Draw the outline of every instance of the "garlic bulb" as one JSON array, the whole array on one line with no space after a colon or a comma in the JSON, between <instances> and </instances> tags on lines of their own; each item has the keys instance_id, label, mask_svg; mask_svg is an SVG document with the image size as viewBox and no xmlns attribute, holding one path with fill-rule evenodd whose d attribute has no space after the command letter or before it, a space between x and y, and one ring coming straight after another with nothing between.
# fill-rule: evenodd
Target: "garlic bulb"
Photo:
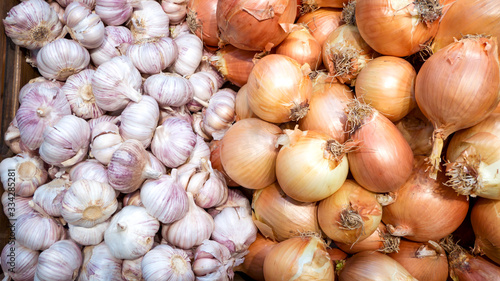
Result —
<instances>
[{"instance_id":1,"label":"garlic bulb","mask_svg":"<svg viewBox=\"0 0 500 281\"><path fill-rule=\"evenodd\" d=\"M106 26L104 29L104 38L102 44L97 48L90 50L90 54L92 61L94 65L98 66L113 58L114 57L122 55L122 50L126 50L127 46L134 43L134 39L131 32L128 28L122 26Z\"/></svg>"},{"instance_id":2,"label":"garlic bulb","mask_svg":"<svg viewBox=\"0 0 500 281\"><path fill-rule=\"evenodd\" d=\"M144 256L142 263L142 276L146 281L171 280L194 281L195 277L191 267L190 259L184 251L179 249L176 249L168 245L158 245Z\"/></svg>"},{"instance_id":3,"label":"garlic bulb","mask_svg":"<svg viewBox=\"0 0 500 281\"><path fill-rule=\"evenodd\" d=\"M39 149L40 156L46 163L57 166L64 167L69 167L81 161L86 157L90 140L90 128L88 124L84 119L71 115L67 115L62 118L53 126L47 128L44 132L44 140Z\"/></svg>"},{"instance_id":4,"label":"garlic bulb","mask_svg":"<svg viewBox=\"0 0 500 281\"><path fill-rule=\"evenodd\" d=\"M33 195L37 187L47 181L47 171L43 168L44 164L40 158L35 156L33 157L23 153L10 158L6 158L0 162L0 179L5 191L24 197L29 197Z\"/></svg>"},{"instance_id":5,"label":"garlic bulb","mask_svg":"<svg viewBox=\"0 0 500 281\"><path fill-rule=\"evenodd\" d=\"M17 123L16 118L14 118L9 124L8 128L4 134L4 142L14 154L19 154L24 152L28 152L30 151L21 141L20 136L20 132Z\"/></svg>"},{"instance_id":6,"label":"garlic bulb","mask_svg":"<svg viewBox=\"0 0 500 281\"><path fill-rule=\"evenodd\" d=\"M5 276L5 280L10 280L8 279L23 281L28 281L33 280L34 277L39 256L39 252L25 247L17 243L13 243L9 242L11 243L6 244L1 253L0 261L2 270Z\"/></svg>"},{"instance_id":7,"label":"garlic bulb","mask_svg":"<svg viewBox=\"0 0 500 281\"><path fill-rule=\"evenodd\" d=\"M102 43L104 39L104 25L99 16L91 11L91 9L84 4L77 2L73 2L67 6L65 10L64 19L68 31L73 39L84 47L90 49L98 48Z\"/></svg>"},{"instance_id":8,"label":"garlic bulb","mask_svg":"<svg viewBox=\"0 0 500 281\"><path fill-rule=\"evenodd\" d=\"M46 128L53 125L59 121L63 116L71 114L71 108L62 90L54 87L49 89L40 86L37 91L31 92L26 95L23 102L20 106L16 113L16 119L20 133L21 140L31 151L39 148L43 141L43 133Z\"/></svg>"},{"instance_id":9,"label":"garlic bulb","mask_svg":"<svg viewBox=\"0 0 500 281\"><path fill-rule=\"evenodd\" d=\"M197 112L192 115L193 117L193 123L192 121L193 130L195 131L197 135L201 136L205 141L209 141L212 140L212 137L205 132L203 128L203 117L202 112Z\"/></svg>"},{"instance_id":10,"label":"garlic bulb","mask_svg":"<svg viewBox=\"0 0 500 281\"><path fill-rule=\"evenodd\" d=\"M83 253L84 259L78 279L78 281L92 281L99 280L118 281L122 281L121 275L122 265L122 260L115 258L111 253L108 246L103 242L95 246L88 246L83 249Z\"/></svg>"},{"instance_id":11,"label":"garlic bulb","mask_svg":"<svg viewBox=\"0 0 500 281\"><path fill-rule=\"evenodd\" d=\"M201 40L196 35L188 33L189 34L184 34L175 38L174 41L177 45L179 51L178 56L174 63L169 69L174 72L184 76L193 74L199 65L201 61L203 53L203 44Z\"/></svg>"},{"instance_id":12,"label":"garlic bulb","mask_svg":"<svg viewBox=\"0 0 500 281\"><path fill-rule=\"evenodd\" d=\"M214 82L213 74L211 72L201 71L193 74L189 76L189 80L191 83L193 90L194 96L196 99L189 103L189 108L193 113L200 110L204 107L195 100L200 100L206 102L208 102L215 92L219 89L216 82Z\"/></svg>"},{"instance_id":13,"label":"garlic bulb","mask_svg":"<svg viewBox=\"0 0 500 281\"><path fill-rule=\"evenodd\" d=\"M43 76L39 76L39 77L32 79L20 89L18 99L19 99L19 103L22 104L23 102L24 97L31 92L37 92L39 87L49 88L56 87L61 88L64 84L63 82L45 79Z\"/></svg>"},{"instance_id":14,"label":"garlic bulb","mask_svg":"<svg viewBox=\"0 0 500 281\"><path fill-rule=\"evenodd\" d=\"M83 179L91 180L103 183L108 183L108 178L107 171L106 167L97 161L93 159L88 159L81 162L72 167L70 171L69 170L69 175L70 179L74 182Z\"/></svg>"},{"instance_id":15,"label":"garlic bulb","mask_svg":"<svg viewBox=\"0 0 500 281\"><path fill-rule=\"evenodd\" d=\"M87 228L87 227L76 226L72 224L68 224L69 230L69 234L72 240L73 240L81 245L87 246L92 245L96 245L102 242L104 238L104 231L108 228L109 224L109 220L102 223L96 224L95 226Z\"/></svg>"},{"instance_id":16,"label":"garlic bulb","mask_svg":"<svg viewBox=\"0 0 500 281\"><path fill-rule=\"evenodd\" d=\"M159 228L159 222L153 217L148 214L145 208L136 206L126 206L112 218L109 226L105 232L104 239L114 257L121 259L135 259L147 253L152 248L154 237Z\"/></svg>"},{"instance_id":17,"label":"garlic bulb","mask_svg":"<svg viewBox=\"0 0 500 281\"><path fill-rule=\"evenodd\" d=\"M227 247L213 240L205 240L196 250L193 265L193 270L198 280L203 281L216 280L227 281L232 280L234 275L233 268L238 264L234 264L235 260L231 258L231 255Z\"/></svg>"},{"instance_id":18,"label":"garlic bulb","mask_svg":"<svg viewBox=\"0 0 500 281\"><path fill-rule=\"evenodd\" d=\"M183 22L178 24L172 23L170 25L170 34L171 38L175 39L177 37L183 34L190 33L189 25L188 25L187 21L183 21ZM172 20L170 17L169 19L172 21Z\"/></svg>"},{"instance_id":19,"label":"garlic bulb","mask_svg":"<svg viewBox=\"0 0 500 281\"><path fill-rule=\"evenodd\" d=\"M184 120L188 122L188 123L192 123L193 122L193 118L190 111L188 110L187 106L183 106L179 107L170 107L160 108L160 116L159 125L161 125L165 120L169 118L176 117Z\"/></svg>"},{"instance_id":20,"label":"garlic bulb","mask_svg":"<svg viewBox=\"0 0 500 281\"><path fill-rule=\"evenodd\" d=\"M205 239L209 239L214 229L214 219L203 209L196 205L192 194L188 192L188 197L189 207L188 211L184 217L169 225L162 225L162 237L170 244L183 249L188 249L200 245Z\"/></svg>"},{"instance_id":21,"label":"garlic bulb","mask_svg":"<svg viewBox=\"0 0 500 281\"><path fill-rule=\"evenodd\" d=\"M140 73L133 65L130 59L125 56L118 56L100 65L94 74L92 81L92 86L97 105L102 109L108 111L114 111L122 109L126 107L130 100L137 102L141 101L142 95L140 91L142 80Z\"/></svg>"},{"instance_id":22,"label":"garlic bulb","mask_svg":"<svg viewBox=\"0 0 500 281\"><path fill-rule=\"evenodd\" d=\"M145 148L149 147L154 133L157 126L160 114L158 104L155 99L149 96L143 96L140 102L130 102L126 108L121 112L120 121L119 133L124 140L131 139L139 140Z\"/></svg>"},{"instance_id":23,"label":"garlic bulb","mask_svg":"<svg viewBox=\"0 0 500 281\"><path fill-rule=\"evenodd\" d=\"M72 112L78 117L85 119L97 118L103 115L104 111L97 106L92 89L91 81L95 71L90 69L86 69L69 77L61 88L67 99L70 105Z\"/></svg>"},{"instance_id":24,"label":"garlic bulb","mask_svg":"<svg viewBox=\"0 0 500 281\"><path fill-rule=\"evenodd\" d=\"M33 202L42 208L45 212L51 216L56 217L61 216L61 210L62 200L66 192L69 188L71 184L68 180L64 179L55 179L50 182L46 184L42 185L36 189L33 198Z\"/></svg>"},{"instance_id":25,"label":"garlic bulb","mask_svg":"<svg viewBox=\"0 0 500 281\"><path fill-rule=\"evenodd\" d=\"M144 205L143 205L140 197L141 189L139 189L131 193L126 194L123 198L122 205L125 206L133 205L135 206L144 207Z\"/></svg>"},{"instance_id":26,"label":"garlic bulb","mask_svg":"<svg viewBox=\"0 0 500 281\"><path fill-rule=\"evenodd\" d=\"M193 131L191 125L187 121L177 118L170 118L165 120L161 126L157 127L151 144L151 149L154 155L164 164L168 167L173 168L178 167L186 161L190 155L196 143L196 135Z\"/></svg>"},{"instance_id":27,"label":"garlic bulb","mask_svg":"<svg viewBox=\"0 0 500 281\"><path fill-rule=\"evenodd\" d=\"M119 132L119 127L111 122L105 121L99 123L95 125L91 133L90 156L94 157L96 160L105 165L109 164L113 153L120 147L124 140L123 139Z\"/></svg>"},{"instance_id":28,"label":"garlic bulb","mask_svg":"<svg viewBox=\"0 0 500 281\"><path fill-rule=\"evenodd\" d=\"M178 51L176 43L170 37L159 37L155 38L149 38L140 40L136 40L135 44L129 45L126 50L126 54L131 60L136 68L143 74L155 74L160 72L172 64L178 55Z\"/></svg>"},{"instance_id":29,"label":"garlic bulb","mask_svg":"<svg viewBox=\"0 0 500 281\"><path fill-rule=\"evenodd\" d=\"M155 155L148 151L147 150L148 154L149 164L152 170L156 171L162 174L166 174L167 173L167 169L166 168L160 160L154 156Z\"/></svg>"},{"instance_id":30,"label":"garlic bulb","mask_svg":"<svg viewBox=\"0 0 500 281\"><path fill-rule=\"evenodd\" d=\"M236 93L234 90L227 88L220 90L211 98L207 108L203 115L203 131L210 135L216 140L220 140L231 125L235 120L236 116L235 109L235 105Z\"/></svg>"},{"instance_id":31,"label":"garlic bulb","mask_svg":"<svg viewBox=\"0 0 500 281\"><path fill-rule=\"evenodd\" d=\"M128 24L133 35L136 40L155 38L168 37L169 35L169 18L162 9L160 4L155 1L141 1L137 8L133 10L132 16Z\"/></svg>"},{"instance_id":32,"label":"garlic bulb","mask_svg":"<svg viewBox=\"0 0 500 281\"><path fill-rule=\"evenodd\" d=\"M53 281L75 280L78 275L79 270L83 260L81 250L77 244L70 240L62 240L53 244L51 247L44 251L39 255L37 267L36 266L35 280L44 281L42 280Z\"/></svg>"},{"instance_id":33,"label":"garlic bulb","mask_svg":"<svg viewBox=\"0 0 500 281\"><path fill-rule=\"evenodd\" d=\"M122 267L122 278L125 280L129 281L133 281L144 280L142 277L142 263L143 257L139 257L139 258L132 260L123 260Z\"/></svg>"},{"instance_id":34,"label":"garlic bulb","mask_svg":"<svg viewBox=\"0 0 500 281\"><path fill-rule=\"evenodd\" d=\"M209 208L221 205L227 201L228 194L228 190L225 179L222 173L213 169L209 160L202 158L201 161L201 171L192 176L187 186L186 191L192 193L197 205L203 208ZM202 180L197 182L197 175L201 175Z\"/></svg>"},{"instance_id":35,"label":"garlic bulb","mask_svg":"<svg viewBox=\"0 0 500 281\"><path fill-rule=\"evenodd\" d=\"M28 0L30 1L25 1L15 6L7 13L7 17L3 21L6 35L11 38L16 45L30 49L36 49L40 48L59 37L62 31L63 26L60 21L56 12L52 9L48 3L42 0Z\"/></svg>"},{"instance_id":36,"label":"garlic bulb","mask_svg":"<svg viewBox=\"0 0 500 281\"><path fill-rule=\"evenodd\" d=\"M18 242L22 245L32 250L44 250L49 248L53 244L61 239L64 234L64 230L63 226L57 223L54 219L47 215L40 214L37 209L37 212L33 212L19 216L16 222L15 234L16 242Z\"/></svg>"},{"instance_id":37,"label":"garlic bulb","mask_svg":"<svg viewBox=\"0 0 500 281\"><path fill-rule=\"evenodd\" d=\"M146 179L157 179L161 176L161 172L153 169L149 162L149 157L144 147L138 140L131 139L124 142L113 154L110 162L108 166L108 177L109 183L114 189L124 193L129 193L137 190Z\"/></svg>"},{"instance_id":38,"label":"garlic bulb","mask_svg":"<svg viewBox=\"0 0 500 281\"><path fill-rule=\"evenodd\" d=\"M5 216L10 220L15 220L21 215L33 212L33 209L29 205L29 201L31 201L33 197L24 197L16 196L12 193L6 191L2 194L1 199ZM13 211L12 206L16 206Z\"/></svg>"},{"instance_id":39,"label":"garlic bulb","mask_svg":"<svg viewBox=\"0 0 500 281\"><path fill-rule=\"evenodd\" d=\"M91 180L82 179L72 183L71 187L69 189L65 194L62 202L61 213L66 222L77 226L88 227L92 227L107 220L116 210L118 206L115 192L109 184Z\"/></svg>"},{"instance_id":40,"label":"garlic bulb","mask_svg":"<svg viewBox=\"0 0 500 281\"><path fill-rule=\"evenodd\" d=\"M105 115L102 116L97 118L96 118L88 120L89 126L90 126L90 130L92 131L94 127L98 124L102 122L110 122L114 124L117 124L119 121L119 116Z\"/></svg>"},{"instance_id":41,"label":"garlic bulb","mask_svg":"<svg viewBox=\"0 0 500 281\"><path fill-rule=\"evenodd\" d=\"M164 12L168 15L170 22L171 26L173 24L178 24L182 22L186 18L187 10L187 4L188 0L162 0L161 3Z\"/></svg>"},{"instance_id":42,"label":"garlic bulb","mask_svg":"<svg viewBox=\"0 0 500 281\"><path fill-rule=\"evenodd\" d=\"M160 73L149 77L144 83L144 91L155 99L161 107L180 107L186 104L193 99L193 89L189 80L177 74L171 73Z\"/></svg>"},{"instance_id":43,"label":"garlic bulb","mask_svg":"<svg viewBox=\"0 0 500 281\"><path fill-rule=\"evenodd\" d=\"M216 241L227 247L231 253L242 253L246 251L250 245L255 241L257 233L257 228L253 222L250 209L238 207L234 208L225 208L218 214L214 218L215 227L211 237L211 239Z\"/></svg>"},{"instance_id":44,"label":"garlic bulb","mask_svg":"<svg viewBox=\"0 0 500 281\"><path fill-rule=\"evenodd\" d=\"M185 164L181 165L178 169L180 175L181 174L191 169L198 169L202 167L203 162L206 162L207 159L210 159L210 149L208 145L200 135L196 135L196 143L190 155Z\"/></svg>"},{"instance_id":45,"label":"garlic bulb","mask_svg":"<svg viewBox=\"0 0 500 281\"><path fill-rule=\"evenodd\" d=\"M57 14L59 19L63 25L65 24L64 19L64 9L58 2L54 1L48 1L49 4L54 10Z\"/></svg>"},{"instance_id":46,"label":"garlic bulb","mask_svg":"<svg viewBox=\"0 0 500 281\"><path fill-rule=\"evenodd\" d=\"M72 3L74 2L78 2L83 4L89 8L90 10L94 10L94 9L96 5L96 0L55 0L61 7L66 7Z\"/></svg>"},{"instance_id":47,"label":"garlic bulb","mask_svg":"<svg viewBox=\"0 0 500 281\"><path fill-rule=\"evenodd\" d=\"M250 202L240 190L234 189L228 189L228 196L227 201L223 204L215 208L211 208L207 211L214 217L226 208L242 208L247 210L251 210L251 207Z\"/></svg>"},{"instance_id":48,"label":"garlic bulb","mask_svg":"<svg viewBox=\"0 0 500 281\"><path fill-rule=\"evenodd\" d=\"M89 51L76 42L72 40L61 38L50 43L41 48L37 55L37 66L41 75L48 79L54 79L64 81L71 75L79 72L88 66L90 61Z\"/></svg>"},{"instance_id":49,"label":"garlic bulb","mask_svg":"<svg viewBox=\"0 0 500 281\"><path fill-rule=\"evenodd\" d=\"M150 214L156 218L161 222L165 224L169 224L182 218L188 212L188 198L186 192L179 182L177 176L177 171L174 169L170 175L164 175L156 180L147 181L141 188L141 201L148 212Z\"/></svg>"},{"instance_id":50,"label":"garlic bulb","mask_svg":"<svg viewBox=\"0 0 500 281\"><path fill-rule=\"evenodd\" d=\"M141 1L133 0L96 0L95 13L100 16L102 20L106 25L111 26L117 26L121 25L130 19L132 15L133 9L139 7Z\"/></svg>"}]
</instances>

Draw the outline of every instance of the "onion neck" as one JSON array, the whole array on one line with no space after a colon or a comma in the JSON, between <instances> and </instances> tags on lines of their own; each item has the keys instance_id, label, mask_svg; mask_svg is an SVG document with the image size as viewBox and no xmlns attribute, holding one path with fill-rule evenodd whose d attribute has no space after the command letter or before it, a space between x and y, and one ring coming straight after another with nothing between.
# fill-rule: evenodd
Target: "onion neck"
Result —
<instances>
[{"instance_id":1,"label":"onion neck","mask_svg":"<svg viewBox=\"0 0 500 281\"><path fill-rule=\"evenodd\" d=\"M431 154L428 159L428 161L431 166L429 172L429 176L430 178L435 180L437 179L437 175L440 170L441 154L443 147L444 140L444 136L441 130L440 131L439 129L434 131L433 138L433 145Z\"/></svg>"}]
</instances>

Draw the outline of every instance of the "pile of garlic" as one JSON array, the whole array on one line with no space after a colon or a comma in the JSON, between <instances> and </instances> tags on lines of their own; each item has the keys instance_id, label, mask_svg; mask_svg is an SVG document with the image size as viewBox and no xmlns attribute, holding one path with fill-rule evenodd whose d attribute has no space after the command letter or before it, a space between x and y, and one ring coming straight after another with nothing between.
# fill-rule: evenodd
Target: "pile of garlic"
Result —
<instances>
[{"instance_id":1,"label":"pile of garlic","mask_svg":"<svg viewBox=\"0 0 500 281\"><path fill-rule=\"evenodd\" d=\"M0 178L5 190L2 196L3 211L11 221L14 236L4 248L0 259L4 274L14 280L232 280L234 268L243 262L249 246L256 238L257 230L252 220L250 202L239 190L227 188L226 177L211 162L212 151L218 146L208 142L220 140L235 119L235 92L229 88L221 88L225 80L209 63L201 40L190 32L185 21L187 2L163 0L161 5L157 1L103 0L59 0L54 1L26 0L12 8L4 20L6 34L17 44L30 50L29 62L36 66L42 76L32 80L21 89L19 96L19 109L3 139L15 155L0 162ZM11 254L15 255L15 271L11 269Z\"/></svg>"}]
</instances>

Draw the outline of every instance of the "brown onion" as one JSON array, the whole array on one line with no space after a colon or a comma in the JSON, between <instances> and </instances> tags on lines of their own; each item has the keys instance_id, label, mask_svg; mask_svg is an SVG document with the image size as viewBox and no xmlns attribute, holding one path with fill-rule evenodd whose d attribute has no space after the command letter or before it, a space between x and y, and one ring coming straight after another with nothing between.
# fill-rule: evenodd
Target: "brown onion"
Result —
<instances>
[{"instance_id":1,"label":"brown onion","mask_svg":"<svg viewBox=\"0 0 500 281\"><path fill-rule=\"evenodd\" d=\"M439 167L443 142L449 135L456 131L473 126L486 118L497 106L500 100L500 75L497 45L495 38L490 39L479 36L472 36L453 43L435 53L424 63L417 76L415 90L415 97L419 107L427 118L434 124L433 148L430 160L432 167L430 177L435 178Z\"/></svg>"},{"instance_id":2,"label":"brown onion","mask_svg":"<svg viewBox=\"0 0 500 281\"><path fill-rule=\"evenodd\" d=\"M189 0L187 4L188 11L186 19L188 25L191 32L198 36L206 45L211 46L217 46L219 41L218 34L216 11L217 11L217 0Z\"/></svg>"},{"instance_id":3,"label":"brown onion","mask_svg":"<svg viewBox=\"0 0 500 281\"><path fill-rule=\"evenodd\" d=\"M471 218L472 227L476 236L475 248L485 254L489 258L500 265L500 201L498 200L484 199L482 198L477 201L472 209Z\"/></svg>"},{"instance_id":4,"label":"brown onion","mask_svg":"<svg viewBox=\"0 0 500 281\"><path fill-rule=\"evenodd\" d=\"M409 144L415 156L416 155L429 155L432 150L432 146L431 139L434 129L432 124L423 114L417 106L413 110L395 124L398 129Z\"/></svg>"},{"instance_id":5,"label":"brown onion","mask_svg":"<svg viewBox=\"0 0 500 281\"><path fill-rule=\"evenodd\" d=\"M258 53L254 51L250 51L242 50L230 45L227 45L222 48L216 52L215 56L210 58L211 63L214 65L223 76L223 77L239 87L240 87L246 84L251 71L254 66L254 58Z\"/></svg>"},{"instance_id":6,"label":"brown onion","mask_svg":"<svg viewBox=\"0 0 500 281\"><path fill-rule=\"evenodd\" d=\"M339 26L341 25L342 18L341 20L342 11L338 9L321 8L314 11L304 14L298 18L297 23L307 25L311 33L318 43L322 46L329 34Z\"/></svg>"},{"instance_id":7,"label":"brown onion","mask_svg":"<svg viewBox=\"0 0 500 281\"><path fill-rule=\"evenodd\" d=\"M307 13L312 12L318 9L319 8L343 8L345 4L346 4L350 1L348 0L302 0L302 4L301 11L303 13Z\"/></svg>"},{"instance_id":8,"label":"brown onion","mask_svg":"<svg viewBox=\"0 0 500 281\"><path fill-rule=\"evenodd\" d=\"M317 41L312 35L310 31L304 26L299 26L297 30L293 30L281 43L276 49L276 54L286 55L294 59L301 65L307 63L314 70L318 69L321 64L321 45Z\"/></svg>"},{"instance_id":9,"label":"brown onion","mask_svg":"<svg viewBox=\"0 0 500 281\"><path fill-rule=\"evenodd\" d=\"M345 252L349 254L353 254L364 251L378 251L384 253L390 253L398 251L401 238L393 236L388 232L384 224L380 223L377 229L371 235L364 239L355 243L348 244L340 242L335 241L336 245Z\"/></svg>"},{"instance_id":10,"label":"brown onion","mask_svg":"<svg viewBox=\"0 0 500 281\"><path fill-rule=\"evenodd\" d=\"M243 263L235 268L235 271L239 271L243 272L249 276L256 281L265 281L264 277L263 268L265 258L271 250L277 243L269 239L267 239L258 232L256 239L249 247L248 252L245 256Z\"/></svg>"},{"instance_id":11,"label":"brown onion","mask_svg":"<svg viewBox=\"0 0 500 281\"><path fill-rule=\"evenodd\" d=\"M257 117L252 111L248 103L247 94L248 96L247 90L247 86L245 83L239 90L236 96L235 102L235 106L236 120L237 121L248 118L257 118Z\"/></svg>"},{"instance_id":12,"label":"brown onion","mask_svg":"<svg viewBox=\"0 0 500 281\"><path fill-rule=\"evenodd\" d=\"M416 158L416 165L408 181L395 192L395 202L383 208L383 215L382 219L390 233L395 236L402 236L410 240L420 242L425 242L431 240L436 241L450 234L458 228L467 215L469 204L465 196L459 196L450 188L443 184L446 180L444 172L439 173L437 179L435 180L428 177L427 164L424 160L423 156Z\"/></svg>"},{"instance_id":13,"label":"brown onion","mask_svg":"<svg viewBox=\"0 0 500 281\"><path fill-rule=\"evenodd\" d=\"M276 46L284 40L290 25L295 21L296 13L296 0L272 0L268 1L236 0L219 0L217 6L217 22L220 33L219 36L223 43L228 43L240 49L254 51L270 50L274 46Z\"/></svg>"},{"instance_id":14,"label":"brown onion","mask_svg":"<svg viewBox=\"0 0 500 281\"><path fill-rule=\"evenodd\" d=\"M223 174L225 179L228 186L234 187L239 186L239 185L230 178L229 177L225 171L222 165L220 157L221 141L222 140L212 140L209 144L210 152L211 152L210 156L210 160L213 168L217 170Z\"/></svg>"}]
</instances>

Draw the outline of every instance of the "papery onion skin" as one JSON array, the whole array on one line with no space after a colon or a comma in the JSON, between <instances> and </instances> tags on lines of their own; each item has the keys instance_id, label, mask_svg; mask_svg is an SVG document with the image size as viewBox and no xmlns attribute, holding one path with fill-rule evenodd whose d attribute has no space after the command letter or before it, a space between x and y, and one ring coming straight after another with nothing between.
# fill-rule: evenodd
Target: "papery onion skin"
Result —
<instances>
[{"instance_id":1,"label":"papery onion skin","mask_svg":"<svg viewBox=\"0 0 500 281\"><path fill-rule=\"evenodd\" d=\"M209 145L210 149L210 159L213 169L216 169L223 174L225 179L228 186L235 187L239 186L239 184L234 181L228 176L223 167L221 161L220 153L222 144L222 140L212 140Z\"/></svg>"},{"instance_id":2,"label":"papery onion skin","mask_svg":"<svg viewBox=\"0 0 500 281\"><path fill-rule=\"evenodd\" d=\"M210 58L211 64L215 66L219 72L223 75L224 78L228 80L232 83L239 87L241 87L246 84L251 71L254 66L254 58L258 53L254 51L248 51L239 49L231 45L227 45L222 48L216 52L216 55Z\"/></svg>"},{"instance_id":3,"label":"papery onion skin","mask_svg":"<svg viewBox=\"0 0 500 281\"><path fill-rule=\"evenodd\" d=\"M246 84L241 87L237 93L235 101L235 105L236 121L237 121L248 118L258 118L253 112L250 107L248 103L247 95L248 95L247 91L247 87Z\"/></svg>"},{"instance_id":4,"label":"papery onion skin","mask_svg":"<svg viewBox=\"0 0 500 281\"><path fill-rule=\"evenodd\" d=\"M341 25L342 17L342 11L338 9L325 8L321 8L314 11L305 14L299 17L296 23L302 24L306 24L309 29L311 33L316 39L318 43L322 46L329 34L339 26Z\"/></svg>"},{"instance_id":5,"label":"papery onion skin","mask_svg":"<svg viewBox=\"0 0 500 281\"><path fill-rule=\"evenodd\" d=\"M335 240L335 244L344 252L349 254L353 254L364 251L378 251L384 253L390 253L399 251L399 246L401 239L400 237L396 237L389 234L384 224L381 222L376 230L368 237L353 244L348 244L336 241Z\"/></svg>"},{"instance_id":6,"label":"papery onion skin","mask_svg":"<svg viewBox=\"0 0 500 281\"><path fill-rule=\"evenodd\" d=\"M187 4L188 11L186 20L188 24L190 30L202 40L205 45L212 46L217 46L219 41L218 35L217 20L216 13L218 0L212 0L208 1L204 0L189 0Z\"/></svg>"},{"instance_id":7,"label":"papery onion skin","mask_svg":"<svg viewBox=\"0 0 500 281\"><path fill-rule=\"evenodd\" d=\"M499 265L500 263L500 211L500 200L495 200L480 198L475 204L472 209L471 218L472 227L476 236L475 248L478 249L488 257Z\"/></svg>"},{"instance_id":8,"label":"papery onion skin","mask_svg":"<svg viewBox=\"0 0 500 281\"><path fill-rule=\"evenodd\" d=\"M431 140L433 133L434 128L432 124L423 114L417 106L411 112L395 123L396 126L406 140L409 144L415 156L420 155L429 155L432 150L432 145Z\"/></svg>"},{"instance_id":9,"label":"papery onion skin","mask_svg":"<svg viewBox=\"0 0 500 281\"><path fill-rule=\"evenodd\" d=\"M345 4L346 4L350 1L348 0L304 0L300 1L302 2L301 12L304 13L312 12L319 8L343 8Z\"/></svg>"},{"instance_id":10,"label":"papery onion skin","mask_svg":"<svg viewBox=\"0 0 500 281\"><path fill-rule=\"evenodd\" d=\"M248 247L248 253L245 255L244 262L234 269L238 271L241 271L250 276L253 280L260 281L265 281L264 277L263 268L264 261L266 256L277 243L269 239L267 239L259 233L257 233L256 240Z\"/></svg>"},{"instance_id":11,"label":"papery onion skin","mask_svg":"<svg viewBox=\"0 0 500 281\"><path fill-rule=\"evenodd\" d=\"M318 42L312 35L310 31L306 27L302 26L296 30L293 30L281 43L276 49L276 54L280 54L288 56L294 59L301 65L307 63L314 70L318 69L321 64L321 46Z\"/></svg>"}]
</instances>

